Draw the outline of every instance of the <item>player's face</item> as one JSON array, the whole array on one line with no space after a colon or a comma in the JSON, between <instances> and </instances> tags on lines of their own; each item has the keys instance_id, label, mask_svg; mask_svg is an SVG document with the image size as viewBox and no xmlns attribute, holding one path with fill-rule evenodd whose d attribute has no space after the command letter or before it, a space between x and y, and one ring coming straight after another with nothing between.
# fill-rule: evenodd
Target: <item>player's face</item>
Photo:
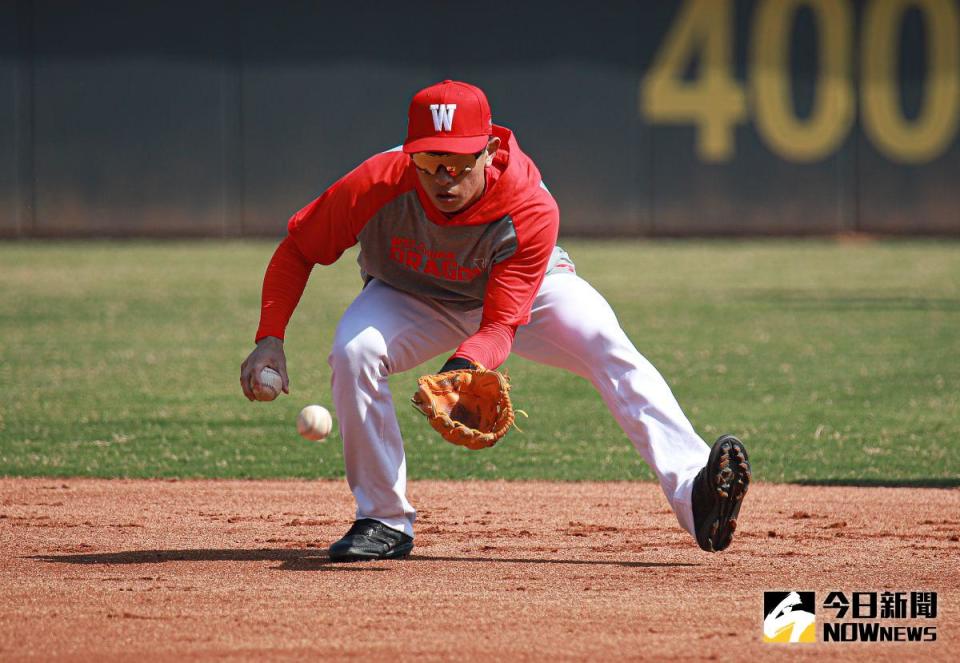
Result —
<instances>
[{"instance_id":1,"label":"player's face","mask_svg":"<svg viewBox=\"0 0 960 663\"><path fill-rule=\"evenodd\" d=\"M478 200L483 194L485 182L485 167L491 160L499 144L499 139L493 139L483 151L476 155L445 155L441 153L423 153L411 155L421 185L435 207L446 214L452 214L462 211Z\"/></svg>"}]
</instances>

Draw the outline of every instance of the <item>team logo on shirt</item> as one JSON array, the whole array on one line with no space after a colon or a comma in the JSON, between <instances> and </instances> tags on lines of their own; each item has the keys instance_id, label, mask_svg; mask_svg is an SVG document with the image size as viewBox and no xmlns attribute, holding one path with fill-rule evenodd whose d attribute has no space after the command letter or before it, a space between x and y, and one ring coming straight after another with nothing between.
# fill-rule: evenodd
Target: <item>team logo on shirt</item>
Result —
<instances>
[{"instance_id":1,"label":"team logo on shirt","mask_svg":"<svg viewBox=\"0 0 960 663\"><path fill-rule=\"evenodd\" d=\"M445 131L451 131L455 112L457 104L431 104L430 108L432 115L434 127L436 132Z\"/></svg>"},{"instance_id":2,"label":"team logo on shirt","mask_svg":"<svg viewBox=\"0 0 960 663\"><path fill-rule=\"evenodd\" d=\"M485 270L482 266L473 268L461 265L453 252L432 250L423 243L410 238L392 237L389 258L407 269L440 279L451 281L462 281L469 282L481 275Z\"/></svg>"}]
</instances>

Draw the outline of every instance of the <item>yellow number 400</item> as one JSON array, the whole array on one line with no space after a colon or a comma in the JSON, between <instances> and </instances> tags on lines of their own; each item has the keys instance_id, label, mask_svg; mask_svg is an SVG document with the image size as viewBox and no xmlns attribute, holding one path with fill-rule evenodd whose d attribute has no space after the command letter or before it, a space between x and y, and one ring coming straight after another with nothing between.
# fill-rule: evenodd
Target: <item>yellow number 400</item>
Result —
<instances>
[{"instance_id":1,"label":"yellow number 400","mask_svg":"<svg viewBox=\"0 0 960 663\"><path fill-rule=\"evenodd\" d=\"M842 144L854 123L855 93L851 75L853 18L850 4L833 0L762 0L754 15L751 30L748 95L733 74L733 0L688 0L680 11L640 89L640 109L654 123L693 124L697 129L697 155L706 162L722 162L734 157L734 126L747 120L747 101L749 97L758 133L773 152L790 161L811 162L827 157ZM954 0L873 0L865 7L861 45L863 129L878 150L892 160L908 163L929 162L950 147L960 119L960 34L960 20ZM915 119L906 119L901 108L897 72L900 21L911 6L921 11L924 20L927 72L922 110ZM793 106L789 67L791 31L796 13L803 7L810 9L818 30L818 70L813 108L806 118L798 117ZM697 77L688 80L682 75L693 58L698 58Z\"/></svg>"}]
</instances>

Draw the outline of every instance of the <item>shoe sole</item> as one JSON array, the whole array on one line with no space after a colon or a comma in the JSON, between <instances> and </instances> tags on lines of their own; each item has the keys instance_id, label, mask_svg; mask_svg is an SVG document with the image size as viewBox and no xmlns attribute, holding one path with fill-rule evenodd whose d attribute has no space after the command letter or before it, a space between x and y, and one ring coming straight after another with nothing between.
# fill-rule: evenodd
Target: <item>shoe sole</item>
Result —
<instances>
[{"instance_id":1,"label":"shoe sole","mask_svg":"<svg viewBox=\"0 0 960 663\"><path fill-rule=\"evenodd\" d=\"M407 557L415 545L412 543L402 544L384 554L371 553L366 551L355 550L351 550L342 554L335 555L330 555L330 562L339 562L374 561L384 559L398 559Z\"/></svg>"},{"instance_id":2,"label":"shoe sole","mask_svg":"<svg viewBox=\"0 0 960 663\"><path fill-rule=\"evenodd\" d=\"M725 435L718 439L713 448L708 463L708 468L714 468L711 479L716 491L716 500L708 517L698 531L697 541L701 548L710 552L718 552L727 548L730 544L737 525L737 519L743 498L746 494L752 477L747 452L742 442L732 435Z\"/></svg>"}]
</instances>

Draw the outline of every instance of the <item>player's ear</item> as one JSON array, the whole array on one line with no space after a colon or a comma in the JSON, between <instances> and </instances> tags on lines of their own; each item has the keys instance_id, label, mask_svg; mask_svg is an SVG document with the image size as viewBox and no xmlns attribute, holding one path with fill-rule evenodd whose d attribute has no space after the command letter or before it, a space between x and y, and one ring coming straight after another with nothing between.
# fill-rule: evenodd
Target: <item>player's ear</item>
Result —
<instances>
[{"instance_id":1,"label":"player's ear","mask_svg":"<svg viewBox=\"0 0 960 663\"><path fill-rule=\"evenodd\" d=\"M501 142L500 138L496 136L491 136L488 142L486 150L488 155L487 160L487 165L490 165L494 156L499 149Z\"/></svg>"}]
</instances>

